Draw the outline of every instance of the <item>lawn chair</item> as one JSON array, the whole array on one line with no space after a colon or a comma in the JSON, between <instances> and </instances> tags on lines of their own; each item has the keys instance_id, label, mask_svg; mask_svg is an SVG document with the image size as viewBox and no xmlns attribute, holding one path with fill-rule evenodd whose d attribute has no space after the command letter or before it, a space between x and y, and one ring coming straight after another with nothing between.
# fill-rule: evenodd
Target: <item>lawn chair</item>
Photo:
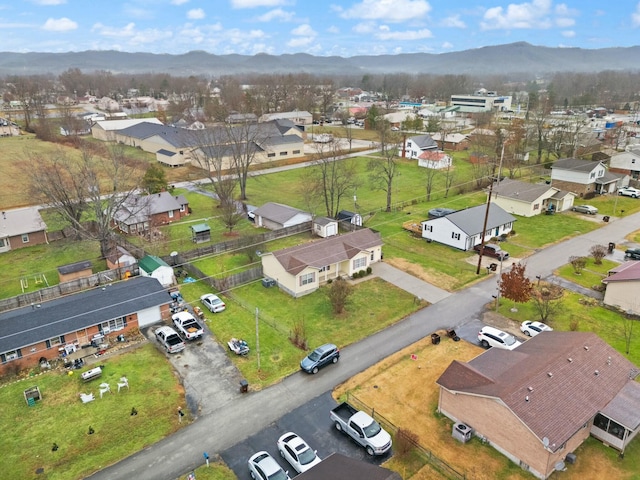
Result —
<instances>
[{"instance_id":1,"label":"lawn chair","mask_svg":"<svg viewBox=\"0 0 640 480\"><path fill-rule=\"evenodd\" d=\"M87 403L92 401L95 400L93 393L88 394L82 393L80 393L80 398L82 402L83 403Z\"/></svg>"},{"instance_id":2,"label":"lawn chair","mask_svg":"<svg viewBox=\"0 0 640 480\"><path fill-rule=\"evenodd\" d=\"M129 389L128 380L126 377L121 377L118 383L117 384L118 388L118 392L120 392L121 388L127 387L125 388Z\"/></svg>"},{"instance_id":3,"label":"lawn chair","mask_svg":"<svg viewBox=\"0 0 640 480\"><path fill-rule=\"evenodd\" d=\"M111 392L110 389L110 387L108 383L102 383L101 385L100 383L100 388L99 392L100 394L100 398L102 398L104 393Z\"/></svg>"}]
</instances>

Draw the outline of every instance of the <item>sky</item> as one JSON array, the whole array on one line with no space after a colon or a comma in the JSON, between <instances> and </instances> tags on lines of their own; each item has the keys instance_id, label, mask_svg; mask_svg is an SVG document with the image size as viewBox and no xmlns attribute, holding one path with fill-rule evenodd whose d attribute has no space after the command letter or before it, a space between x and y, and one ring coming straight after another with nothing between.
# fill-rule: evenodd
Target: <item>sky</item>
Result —
<instances>
[{"instance_id":1,"label":"sky","mask_svg":"<svg viewBox=\"0 0 640 480\"><path fill-rule=\"evenodd\" d=\"M57 52L101 50L179 54L199 49L214 54L273 54L306 53L318 56L343 56L413 53L442 53L523 41L536 45L552 47L577 47L589 49L640 45L640 0L566 0L562 2L551 0L510 1L492 0L12 0L0 0L0 52Z\"/></svg>"}]
</instances>

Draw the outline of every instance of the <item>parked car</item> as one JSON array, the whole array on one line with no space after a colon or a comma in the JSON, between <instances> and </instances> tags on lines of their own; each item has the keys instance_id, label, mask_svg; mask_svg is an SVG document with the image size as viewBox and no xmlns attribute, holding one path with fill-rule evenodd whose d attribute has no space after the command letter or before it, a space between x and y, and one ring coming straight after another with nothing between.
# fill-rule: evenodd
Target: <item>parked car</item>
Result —
<instances>
[{"instance_id":1,"label":"parked car","mask_svg":"<svg viewBox=\"0 0 640 480\"><path fill-rule=\"evenodd\" d=\"M185 345L182 339L174 329L170 327L166 326L162 326L155 330L155 335L157 339L164 347L168 353L177 353L185 349Z\"/></svg>"},{"instance_id":2,"label":"parked car","mask_svg":"<svg viewBox=\"0 0 640 480\"><path fill-rule=\"evenodd\" d=\"M484 245L483 256L486 256L499 259L500 260L504 260L509 258L509 253L503 250L502 250L500 246L496 244L489 243ZM474 250L479 253L481 248L481 244L477 244L479 245L474 246Z\"/></svg>"},{"instance_id":3,"label":"parked car","mask_svg":"<svg viewBox=\"0 0 640 480\"><path fill-rule=\"evenodd\" d=\"M433 208L428 211L428 218L438 218L443 217L452 213L455 213L456 211L455 209L445 208Z\"/></svg>"},{"instance_id":4,"label":"parked car","mask_svg":"<svg viewBox=\"0 0 640 480\"><path fill-rule=\"evenodd\" d=\"M512 350L518 347L522 343L513 336L494 327L486 326L482 328L478 334L478 339L481 345L486 348L490 347L494 347L508 350Z\"/></svg>"},{"instance_id":5,"label":"parked car","mask_svg":"<svg viewBox=\"0 0 640 480\"><path fill-rule=\"evenodd\" d=\"M312 450L306 442L294 432L288 432L281 436L277 443L278 449L282 457L299 473L305 472L322 460L317 455L317 451Z\"/></svg>"},{"instance_id":6,"label":"parked car","mask_svg":"<svg viewBox=\"0 0 640 480\"><path fill-rule=\"evenodd\" d=\"M217 295L209 293L210 294L205 294L200 297L201 303L208 309L213 313L218 313L224 311L226 307L225 303L220 299Z\"/></svg>"},{"instance_id":7,"label":"parked car","mask_svg":"<svg viewBox=\"0 0 640 480\"><path fill-rule=\"evenodd\" d=\"M340 352L337 346L333 344L324 344L313 351L301 361L300 365L301 369L309 373L315 374L321 368L331 363L337 363L340 356Z\"/></svg>"},{"instance_id":8,"label":"parked car","mask_svg":"<svg viewBox=\"0 0 640 480\"><path fill-rule=\"evenodd\" d=\"M553 331L553 329L544 323L537 321L524 321L521 325L520 329L526 336L533 337L544 331Z\"/></svg>"},{"instance_id":9,"label":"parked car","mask_svg":"<svg viewBox=\"0 0 640 480\"><path fill-rule=\"evenodd\" d=\"M618 190L618 194L623 196L627 196L635 198L639 198L640 196L640 190L632 187L623 187Z\"/></svg>"},{"instance_id":10,"label":"parked car","mask_svg":"<svg viewBox=\"0 0 640 480\"><path fill-rule=\"evenodd\" d=\"M625 251L625 258L631 259L634 260L640 260L640 248L630 248Z\"/></svg>"},{"instance_id":11,"label":"parked car","mask_svg":"<svg viewBox=\"0 0 640 480\"><path fill-rule=\"evenodd\" d=\"M289 476L268 452L264 451L260 451L251 456L248 461L248 467L251 478L255 480L290 480Z\"/></svg>"},{"instance_id":12,"label":"parked car","mask_svg":"<svg viewBox=\"0 0 640 480\"><path fill-rule=\"evenodd\" d=\"M392 445L392 440L390 434L379 425L370 415L363 411L359 411L354 407L346 402L343 402L330 411L330 418L334 423L336 429L352 438L355 442L364 447L368 455L383 455L391 449Z\"/></svg>"},{"instance_id":13,"label":"parked car","mask_svg":"<svg viewBox=\"0 0 640 480\"><path fill-rule=\"evenodd\" d=\"M598 209L596 207L589 205L577 205L573 207L572 208L573 211L586 214L595 215L598 213Z\"/></svg>"}]
</instances>

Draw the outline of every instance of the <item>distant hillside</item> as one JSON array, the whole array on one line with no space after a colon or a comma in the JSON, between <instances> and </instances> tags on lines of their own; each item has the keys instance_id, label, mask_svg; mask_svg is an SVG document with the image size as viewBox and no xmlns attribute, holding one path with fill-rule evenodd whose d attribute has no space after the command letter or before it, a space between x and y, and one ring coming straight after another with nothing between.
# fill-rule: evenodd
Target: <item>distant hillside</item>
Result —
<instances>
[{"instance_id":1,"label":"distant hillside","mask_svg":"<svg viewBox=\"0 0 640 480\"><path fill-rule=\"evenodd\" d=\"M238 55L216 55L201 51L194 51L180 55L141 53L130 53L114 51L93 51L58 53L22 53L0 52L0 75L19 74L58 74L71 68L77 68L88 74L99 69L116 73L133 73L162 72L177 76L200 75L214 76L247 73L294 73L305 72L318 75L380 74L387 73L473 74L477 75L503 73L528 72L546 73L553 72L596 72L606 70L639 70L640 66L633 59L640 59L640 46L601 49L557 48L534 46L523 42L438 54L419 53L375 56L335 57L325 57L302 54L271 55L259 54L254 56Z\"/></svg>"}]
</instances>

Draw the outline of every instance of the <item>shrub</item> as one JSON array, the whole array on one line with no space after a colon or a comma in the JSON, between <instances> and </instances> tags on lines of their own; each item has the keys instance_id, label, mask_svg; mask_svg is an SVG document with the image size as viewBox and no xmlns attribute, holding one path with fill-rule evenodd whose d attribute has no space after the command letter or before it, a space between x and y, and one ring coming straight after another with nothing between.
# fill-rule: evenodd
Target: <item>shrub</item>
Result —
<instances>
[{"instance_id":1,"label":"shrub","mask_svg":"<svg viewBox=\"0 0 640 480\"><path fill-rule=\"evenodd\" d=\"M569 330L572 331L577 331L579 327L579 318L576 317L572 315L569 324Z\"/></svg>"},{"instance_id":2,"label":"shrub","mask_svg":"<svg viewBox=\"0 0 640 480\"><path fill-rule=\"evenodd\" d=\"M370 266L368 267L367 267L366 271L367 275L371 274L372 272L372 267Z\"/></svg>"},{"instance_id":3,"label":"shrub","mask_svg":"<svg viewBox=\"0 0 640 480\"><path fill-rule=\"evenodd\" d=\"M402 457L408 454L418 443L418 436L410 430L403 428L399 428L397 432L395 437L394 448L394 453Z\"/></svg>"}]
</instances>

